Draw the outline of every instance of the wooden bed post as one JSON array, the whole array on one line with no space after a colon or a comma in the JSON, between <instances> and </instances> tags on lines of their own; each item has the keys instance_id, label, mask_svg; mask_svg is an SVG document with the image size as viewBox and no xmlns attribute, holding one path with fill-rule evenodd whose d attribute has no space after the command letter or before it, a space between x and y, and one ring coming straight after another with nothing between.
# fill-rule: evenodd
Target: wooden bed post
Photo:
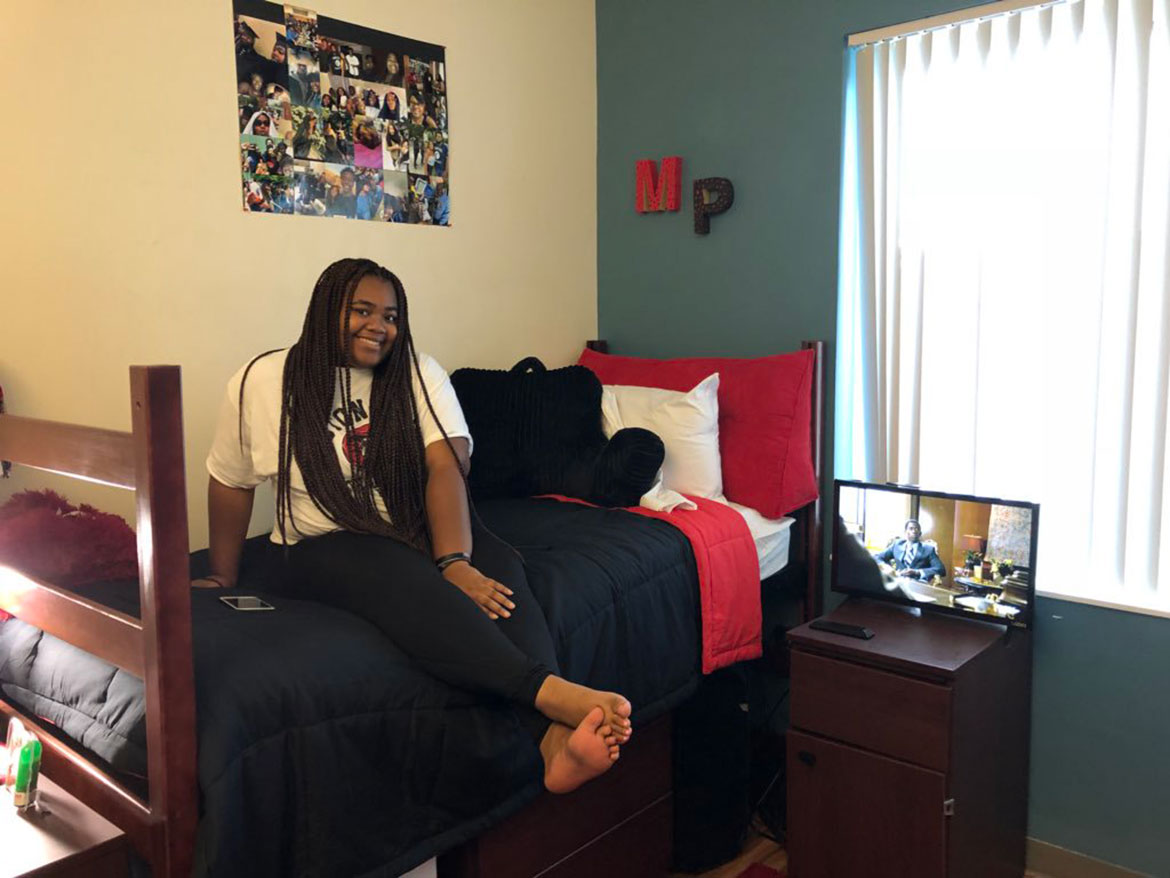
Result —
<instances>
[{"instance_id":1,"label":"wooden bed post","mask_svg":"<svg viewBox=\"0 0 1170 878\"><path fill-rule=\"evenodd\" d=\"M131 367L139 577L145 670L146 714L150 809L154 819L151 859L155 876L189 876L192 870L197 815L196 732L190 603L189 551L179 366Z\"/></svg>"},{"instance_id":2,"label":"wooden bed post","mask_svg":"<svg viewBox=\"0 0 1170 878\"><path fill-rule=\"evenodd\" d=\"M197 809L196 738L185 479L179 367L173 365L130 368L133 431L129 433L6 415L0 416L0 456L24 465L135 491L140 601L140 619L0 564L0 609L143 680L146 708L149 803L33 716L0 699L0 719L20 718L43 741L46 776L125 831L139 854L150 862L154 878L188 878L193 868Z\"/></svg>"},{"instance_id":3,"label":"wooden bed post","mask_svg":"<svg viewBox=\"0 0 1170 878\"><path fill-rule=\"evenodd\" d=\"M818 497L807 510L808 516L805 527L805 547L807 574L805 605L807 619L815 618L823 613L823 585L821 581L821 563L823 555L823 529L822 525L823 505L820 494L823 490L824 392L824 361L826 350L826 342L818 340L807 340L801 342L801 350L814 350L814 361L811 390L811 449L818 493Z\"/></svg>"}]
</instances>

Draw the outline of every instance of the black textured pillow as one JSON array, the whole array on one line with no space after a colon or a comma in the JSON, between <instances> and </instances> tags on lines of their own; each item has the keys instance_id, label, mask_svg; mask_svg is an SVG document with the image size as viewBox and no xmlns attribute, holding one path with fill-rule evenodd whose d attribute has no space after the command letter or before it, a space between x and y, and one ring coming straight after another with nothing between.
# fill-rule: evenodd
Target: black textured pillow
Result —
<instances>
[{"instance_id":1,"label":"black textured pillow","mask_svg":"<svg viewBox=\"0 0 1170 878\"><path fill-rule=\"evenodd\" d=\"M642 428L624 428L614 434L593 465L591 484L583 497L598 505L622 507L638 505L641 497L652 485L665 457L664 443L657 434Z\"/></svg>"},{"instance_id":2,"label":"black textured pillow","mask_svg":"<svg viewBox=\"0 0 1170 878\"><path fill-rule=\"evenodd\" d=\"M469 482L474 497L481 499L560 493L607 505L633 505L650 486L663 459L662 443L652 432L641 430L622 430L608 443L601 427L601 383L592 371L579 365L548 370L538 358L528 357L509 370L459 369L450 376L475 443Z\"/></svg>"}]
</instances>

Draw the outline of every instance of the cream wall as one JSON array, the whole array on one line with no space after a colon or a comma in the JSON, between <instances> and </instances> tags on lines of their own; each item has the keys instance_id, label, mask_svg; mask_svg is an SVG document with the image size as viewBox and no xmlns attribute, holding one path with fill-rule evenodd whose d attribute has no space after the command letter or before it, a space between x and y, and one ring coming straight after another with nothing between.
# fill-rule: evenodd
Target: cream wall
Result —
<instances>
[{"instance_id":1,"label":"cream wall","mask_svg":"<svg viewBox=\"0 0 1170 878\"><path fill-rule=\"evenodd\" d=\"M7 83L0 131L6 147L0 256L0 378L12 413L128 430L128 364L176 363L182 366L192 548L206 545L204 458L226 378L252 354L294 341L313 282L326 263L343 256L366 255L396 270L409 292L415 341L451 370L461 365L503 367L530 353L555 366L569 361L596 332L596 96L594 0L431 0L417 4L353 0L318 0L314 8L324 15L447 46L452 148L452 229L248 214L241 211L230 2L55 2L8 4L0 31L0 82ZM22 487L46 485L132 518L130 495L20 470L0 486L0 501ZM271 523L271 501L262 497L253 520L253 533Z\"/></svg>"}]
</instances>

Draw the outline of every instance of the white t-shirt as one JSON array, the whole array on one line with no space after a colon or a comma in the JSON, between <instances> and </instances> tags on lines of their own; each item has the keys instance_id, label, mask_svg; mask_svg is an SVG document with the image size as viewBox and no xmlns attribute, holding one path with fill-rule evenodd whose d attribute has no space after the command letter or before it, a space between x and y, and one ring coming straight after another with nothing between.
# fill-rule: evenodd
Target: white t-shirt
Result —
<instances>
[{"instance_id":1,"label":"white t-shirt","mask_svg":"<svg viewBox=\"0 0 1170 878\"><path fill-rule=\"evenodd\" d=\"M246 363L229 380L212 446L207 459L207 470L216 480L229 487L250 488L277 475L278 464L282 379L288 351L281 351L258 359L249 372L245 388L242 449L240 440L239 391ZM423 446L442 440L441 422L449 437L471 438L461 407L446 372L432 357L419 353L419 365L435 414L427 406L412 367L411 372ZM351 368L351 403L357 443L346 442L341 406L341 372L340 368L329 426L344 478L351 479L351 455L361 454L369 427L369 412L373 375L370 369ZM338 530L340 526L319 510L309 496L295 458L290 465L292 520L285 519L288 543ZM389 517L380 495L375 500L381 515ZM280 534L274 522L272 541L280 543Z\"/></svg>"}]
</instances>

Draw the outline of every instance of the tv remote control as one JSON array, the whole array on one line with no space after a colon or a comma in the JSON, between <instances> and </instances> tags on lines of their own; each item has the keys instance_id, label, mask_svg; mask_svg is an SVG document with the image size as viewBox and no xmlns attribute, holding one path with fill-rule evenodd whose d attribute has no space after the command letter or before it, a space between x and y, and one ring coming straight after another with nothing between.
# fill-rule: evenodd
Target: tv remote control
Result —
<instances>
[{"instance_id":1,"label":"tv remote control","mask_svg":"<svg viewBox=\"0 0 1170 878\"><path fill-rule=\"evenodd\" d=\"M809 628L866 640L874 638L874 633L869 629L862 626L821 619L811 621Z\"/></svg>"}]
</instances>

